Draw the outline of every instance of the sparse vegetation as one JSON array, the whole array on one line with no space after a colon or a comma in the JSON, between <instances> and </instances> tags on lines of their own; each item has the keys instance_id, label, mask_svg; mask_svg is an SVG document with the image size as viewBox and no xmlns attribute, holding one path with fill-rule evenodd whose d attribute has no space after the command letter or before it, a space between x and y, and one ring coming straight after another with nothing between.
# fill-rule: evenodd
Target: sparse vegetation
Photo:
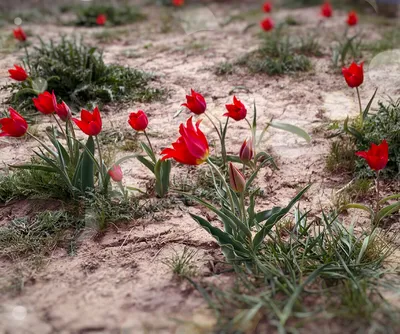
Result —
<instances>
[{"instance_id":1,"label":"sparse vegetation","mask_svg":"<svg viewBox=\"0 0 400 334\"><path fill-rule=\"evenodd\" d=\"M189 277L193 277L196 273L196 269L192 262L197 254L197 250L192 250L185 245L181 254L177 253L179 252L174 251L175 254L168 258L163 261L164 264L168 266L171 270L173 274L181 278Z\"/></svg>"}]
</instances>

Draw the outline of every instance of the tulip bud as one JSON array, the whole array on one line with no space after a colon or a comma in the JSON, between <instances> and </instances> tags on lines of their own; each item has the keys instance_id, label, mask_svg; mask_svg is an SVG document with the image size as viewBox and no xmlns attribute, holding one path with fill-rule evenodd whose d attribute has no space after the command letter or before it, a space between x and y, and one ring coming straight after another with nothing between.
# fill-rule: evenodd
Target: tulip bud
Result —
<instances>
[{"instance_id":1,"label":"tulip bud","mask_svg":"<svg viewBox=\"0 0 400 334\"><path fill-rule=\"evenodd\" d=\"M123 174L120 166L118 165L113 165L108 172L113 181L118 182L122 181L123 177Z\"/></svg>"},{"instance_id":2,"label":"tulip bud","mask_svg":"<svg viewBox=\"0 0 400 334\"><path fill-rule=\"evenodd\" d=\"M246 162L251 161L254 155L253 146L253 142L251 138L249 141L245 140L242 145L240 151L239 155L241 160L244 162Z\"/></svg>"},{"instance_id":3,"label":"tulip bud","mask_svg":"<svg viewBox=\"0 0 400 334\"><path fill-rule=\"evenodd\" d=\"M246 184L246 181L244 175L231 163L229 163L229 175L230 185L232 189L236 192L243 192Z\"/></svg>"}]
</instances>

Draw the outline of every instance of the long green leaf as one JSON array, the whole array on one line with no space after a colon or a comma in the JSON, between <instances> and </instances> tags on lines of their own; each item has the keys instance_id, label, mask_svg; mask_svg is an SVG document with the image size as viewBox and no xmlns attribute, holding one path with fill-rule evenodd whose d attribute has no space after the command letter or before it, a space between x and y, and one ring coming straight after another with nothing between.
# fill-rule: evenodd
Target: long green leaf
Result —
<instances>
[{"instance_id":1,"label":"long green leaf","mask_svg":"<svg viewBox=\"0 0 400 334\"><path fill-rule=\"evenodd\" d=\"M308 142L312 141L311 140L311 138L308 133L304 130L294 125L290 124L273 121L271 123L270 121L270 126L275 128L279 129L295 134L300 137L304 139Z\"/></svg>"},{"instance_id":2,"label":"long green leaf","mask_svg":"<svg viewBox=\"0 0 400 334\"><path fill-rule=\"evenodd\" d=\"M378 89L377 87L373 95L367 105L363 112L363 119L365 119L368 115L370 109L373 101L376 95Z\"/></svg>"},{"instance_id":3,"label":"long green leaf","mask_svg":"<svg viewBox=\"0 0 400 334\"><path fill-rule=\"evenodd\" d=\"M83 154L83 157L81 169L81 186L82 186L81 190L84 192L88 189L94 189L94 162L92 156L94 157L95 145L94 141L92 136L89 136L89 137L86 144L86 148ZM91 155L89 153L90 151Z\"/></svg>"}]
</instances>

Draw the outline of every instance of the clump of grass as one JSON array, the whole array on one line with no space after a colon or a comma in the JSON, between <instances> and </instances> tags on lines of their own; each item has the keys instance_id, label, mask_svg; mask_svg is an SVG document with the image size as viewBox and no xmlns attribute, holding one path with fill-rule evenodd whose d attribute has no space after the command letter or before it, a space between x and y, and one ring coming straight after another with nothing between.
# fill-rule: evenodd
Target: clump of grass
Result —
<instances>
[{"instance_id":1,"label":"clump of grass","mask_svg":"<svg viewBox=\"0 0 400 334\"><path fill-rule=\"evenodd\" d=\"M346 65L351 60L358 61L362 56L362 51L363 41L362 36L354 35L355 36L345 38L341 37L337 38L332 48L332 55L331 60L333 68L340 68Z\"/></svg>"},{"instance_id":2,"label":"clump of grass","mask_svg":"<svg viewBox=\"0 0 400 334\"><path fill-rule=\"evenodd\" d=\"M300 22L294 17L290 15L289 14L286 18L285 16L285 24L286 24L290 26L296 26L301 24L301 22Z\"/></svg>"},{"instance_id":3,"label":"clump of grass","mask_svg":"<svg viewBox=\"0 0 400 334\"><path fill-rule=\"evenodd\" d=\"M333 199L334 208L339 209L347 204L360 202L361 200L367 196L373 184L371 179L366 179L363 178L359 179L355 179L353 180L343 188L334 194Z\"/></svg>"},{"instance_id":4,"label":"clump of grass","mask_svg":"<svg viewBox=\"0 0 400 334\"><path fill-rule=\"evenodd\" d=\"M386 325L391 328L398 328L394 321L385 323L387 314L385 309L389 304L381 295L382 289L397 289L397 281L390 281L384 273L390 274L382 264L394 251L396 247L383 230L374 230L357 235L352 227L346 229L334 212L322 215L309 222L307 214L296 209L294 222L282 234L282 228L270 233L271 240L266 242L257 257L259 272L249 274L249 268L233 264L238 277L235 287L226 289L213 286L204 287L190 280L209 303L209 305L216 313L218 320L216 331L235 332L292 332L293 328L307 330L311 319L333 318L346 329L349 324L356 322L355 328L374 328L377 323ZM395 312L393 305L390 311Z\"/></svg>"},{"instance_id":5,"label":"clump of grass","mask_svg":"<svg viewBox=\"0 0 400 334\"><path fill-rule=\"evenodd\" d=\"M218 76L220 76L229 75L234 73L234 66L232 63L226 62L221 62L216 65L214 69L214 74Z\"/></svg>"},{"instance_id":6,"label":"clump of grass","mask_svg":"<svg viewBox=\"0 0 400 334\"><path fill-rule=\"evenodd\" d=\"M61 243L66 245L73 239L77 237L78 232L84 225L82 220L77 218L66 211L45 211L30 217L22 217L13 219L9 224L0 227L0 256L16 257L17 256L48 255L55 247Z\"/></svg>"},{"instance_id":7,"label":"clump of grass","mask_svg":"<svg viewBox=\"0 0 400 334\"><path fill-rule=\"evenodd\" d=\"M57 44L52 41L48 43L41 42L40 46L35 48L35 52L30 56L31 76L35 78L43 78L47 80L47 91L53 91L66 102L79 107L85 106L101 105L108 102L125 100L142 101L149 101L162 97L162 90L149 87L149 83L154 77L148 73L118 65L105 65L102 53L94 47L90 47L81 41L63 39ZM11 99L12 105L19 110L33 109L32 94L23 89L22 83L14 83L10 86L13 92Z\"/></svg>"},{"instance_id":8,"label":"clump of grass","mask_svg":"<svg viewBox=\"0 0 400 334\"><path fill-rule=\"evenodd\" d=\"M295 48L296 51L301 54L308 56L320 57L322 56L321 45L315 35L310 34L306 36L300 36L298 39L298 44Z\"/></svg>"},{"instance_id":9,"label":"clump of grass","mask_svg":"<svg viewBox=\"0 0 400 334\"><path fill-rule=\"evenodd\" d=\"M129 30L127 29L105 29L104 31L98 32L93 35L94 38L101 43L109 43L122 40L123 37L129 34Z\"/></svg>"},{"instance_id":10,"label":"clump of grass","mask_svg":"<svg viewBox=\"0 0 400 334\"><path fill-rule=\"evenodd\" d=\"M282 31L282 27L278 27L275 31L265 36L259 49L248 54L238 61L238 65L246 65L253 73L266 73L270 75L278 75L297 72L304 72L311 69L311 61L306 55L302 54L302 49L297 47L294 39L289 36L284 35Z\"/></svg>"},{"instance_id":11,"label":"clump of grass","mask_svg":"<svg viewBox=\"0 0 400 334\"><path fill-rule=\"evenodd\" d=\"M69 9L76 13L77 17L76 22L75 20L74 25L81 26L97 26L96 19L100 14L104 14L107 19L107 25L112 25L114 26L139 22L139 21L143 21L146 17L137 7L129 5L120 6L106 5L98 5L92 4L88 6L80 6L70 7Z\"/></svg>"},{"instance_id":12,"label":"clump of grass","mask_svg":"<svg viewBox=\"0 0 400 334\"><path fill-rule=\"evenodd\" d=\"M174 249L175 254L169 258L164 260L163 263L168 266L171 270L173 274L181 278L184 277L193 277L196 273L196 269L192 262L193 262L195 255L196 257L197 251L195 250L191 250L189 247L185 246L181 254L177 253Z\"/></svg>"},{"instance_id":13,"label":"clump of grass","mask_svg":"<svg viewBox=\"0 0 400 334\"><path fill-rule=\"evenodd\" d=\"M329 172L340 173L353 173L355 170L356 163L355 148L354 143L348 139L339 139L331 143L330 148L329 154L326 158L326 167Z\"/></svg>"},{"instance_id":14,"label":"clump of grass","mask_svg":"<svg viewBox=\"0 0 400 334\"><path fill-rule=\"evenodd\" d=\"M4 175L0 175L0 203L5 203L13 199L30 198L52 198L65 199L70 197L70 195L67 188L62 187L63 183L60 176L56 174L38 170L25 170L20 169L11 171ZM38 161L32 160L32 164Z\"/></svg>"}]
</instances>

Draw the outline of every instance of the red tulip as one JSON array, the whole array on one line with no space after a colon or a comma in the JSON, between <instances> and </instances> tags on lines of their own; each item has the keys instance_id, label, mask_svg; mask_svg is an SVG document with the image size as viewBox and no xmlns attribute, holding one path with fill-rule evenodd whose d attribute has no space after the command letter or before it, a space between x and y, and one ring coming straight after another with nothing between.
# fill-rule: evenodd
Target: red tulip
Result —
<instances>
[{"instance_id":1,"label":"red tulip","mask_svg":"<svg viewBox=\"0 0 400 334\"><path fill-rule=\"evenodd\" d=\"M48 93L50 92L45 91L44 93L39 94L37 98L32 99L37 110L46 115L52 114L55 111L52 94Z\"/></svg>"},{"instance_id":2,"label":"red tulip","mask_svg":"<svg viewBox=\"0 0 400 334\"><path fill-rule=\"evenodd\" d=\"M143 131L147 128L148 124L148 119L146 114L141 110L137 111L139 112L134 113L134 112L129 115L129 119L128 122L129 124L134 130L139 131Z\"/></svg>"},{"instance_id":3,"label":"red tulip","mask_svg":"<svg viewBox=\"0 0 400 334\"><path fill-rule=\"evenodd\" d=\"M349 26L353 26L357 24L358 22L358 17L356 12L352 11L348 13L348 16L347 21L346 21Z\"/></svg>"},{"instance_id":4,"label":"red tulip","mask_svg":"<svg viewBox=\"0 0 400 334\"><path fill-rule=\"evenodd\" d=\"M104 25L106 23L107 19L106 15L104 14L99 14L96 19L96 24L99 25Z\"/></svg>"},{"instance_id":5,"label":"red tulip","mask_svg":"<svg viewBox=\"0 0 400 334\"><path fill-rule=\"evenodd\" d=\"M360 63L360 65L359 65L354 62L349 66L351 67L347 68L343 67L342 70L343 75L349 87L353 88L358 87L362 84L364 79L364 75L363 66L364 62Z\"/></svg>"},{"instance_id":6,"label":"red tulip","mask_svg":"<svg viewBox=\"0 0 400 334\"><path fill-rule=\"evenodd\" d=\"M376 171L378 171L384 169L387 164L388 160L388 144L386 140L383 140L380 145L376 145L372 143L369 151L364 151L356 152L356 155L365 159L367 162L370 168Z\"/></svg>"},{"instance_id":7,"label":"red tulip","mask_svg":"<svg viewBox=\"0 0 400 334\"><path fill-rule=\"evenodd\" d=\"M180 136L175 143L171 144L173 148L166 148L160 153L163 155L162 160L173 158L175 160L180 163L190 165L198 165L206 161L209 155L209 144L203 132L199 128L201 120L196 121L195 128L192 121L192 116L187 120L186 125L181 124L179 130Z\"/></svg>"},{"instance_id":8,"label":"red tulip","mask_svg":"<svg viewBox=\"0 0 400 334\"><path fill-rule=\"evenodd\" d=\"M243 143L240 150L239 156L242 161L245 162L251 161L254 155L253 144L253 140L251 139L247 141L247 138Z\"/></svg>"},{"instance_id":9,"label":"red tulip","mask_svg":"<svg viewBox=\"0 0 400 334\"><path fill-rule=\"evenodd\" d=\"M81 111L81 120L75 119L77 118L71 118L74 122L80 129L82 131L86 134L90 136L96 136L101 132L102 126L102 122L100 112L97 106L95 108L92 113L87 110L83 109Z\"/></svg>"},{"instance_id":10,"label":"red tulip","mask_svg":"<svg viewBox=\"0 0 400 334\"><path fill-rule=\"evenodd\" d=\"M245 188L246 182L244 175L230 162L228 171L229 175L230 185L232 189L236 192L243 192Z\"/></svg>"},{"instance_id":11,"label":"red tulip","mask_svg":"<svg viewBox=\"0 0 400 334\"><path fill-rule=\"evenodd\" d=\"M175 6L180 7L178 6L183 6L184 4L184 0L172 0L172 4Z\"/></svg>"},{"instance_id":12,"label":"red tulip","mask_svg":"<svg viewBox=\"0 0 400 334\"><path fill-rule=\"evenodd\" d=\"M206 102L203 96L192 89L191 90L191 95L186 95L187 103L182 104L182 106L186 106L189 110L195 114L199 115L205 112L206 108Z\"/></svg>"},{"instance_id":13,"label":"red tulip","mask_svg":"<svg viewBox=\"0 0 400 334\"><path fill-rule=\"evenodd\" d=\"M55 111L59 117L62 121L66 121L71 118L71 112L69 106L63 101L59 104L57 103L57 99L53 90L52 94L53 106Z\"/></svg>"},{"instance_id":14,"label":"red tulip","mask_svg":"<svg viewBox=\"0 0 400 334\"><path fill-rule=\"evenodd\" d=\"M0 119L0 137L8 136L13 137L20 137L24 135L27 131L28 127L28 125L25 119L17 112L12 108L10 106L9 110L10 114L10 118L4 118Z\"/></svg>"},{"instance_id":15,"label":"red tulip","mask_svg":"<svg viewBox=\"0 0 400 334\"><path fill-rule=\"evenodd\" d=\"M325 18L330 18L332 16L333 10L331 4L329 2L325 2L321 7L321 12L322 16L327 17Z\"/></svg>"},{"instance_id":16,"label":"red tulip","mask_svg":"<svg viewBox=\"0 0 400 334\"><path fill-rule=\"evenodd\" d=\"M21 27L19 27L13 30L14 37L18 40L22 42L26 41L27 37L24 31Z\"/></svg>"},{"instance_id":17,"label":"red tulip","mask_svg":"<svg viewBox=\"0 0 400 334\"><path fill-rule=\"evenodd\" d=\"M18 81L25 81L28 77L28 76L25 70L21 67L17 65L14 65L14 69L9 69L8 71L10 75L10 78L15 80Z\"/></svg>"},{"instance_id":18,"label":"red tulip","mask_svg":"<svg viewBox=\"0 0 400 334\"><path fill-rule=\"evenodd\" d=\"M113 181L118 182L122 181L123 177L123 175L121 167L118 165L113 165L108 172Z\"/></svg>"},{"instance_id":19,"label":"red tulip","mask_svg":"<svg viewBox=\"0 0 400 334\"><path fill-rule=\"evenodd\" d=\"M274 28L274 24L273 20L269 18L266 18L260 22L261 28L265 31L269 31L273 29Z\"/></svg>"},{"instance_id":20,"label":"red tulip","mask_svg":"<svg viewBox=\"0 0 400 334\"><path fill-rule=\"evenodd\" d=\"M263 7L263 11L267 13L271 12L272 8L272 4L271 3L267 1L267 2L264 3Z\"/></svg>"},{"instance_id":21,"label":"red tulip","mask_svg":"<svg viewBox=\"0 0 400 334\"><path fill-rule=\"evenodd\" d=\"M247 111L243 103L234 96L233 99L233 104L230 104L226 105L226 109L229 111L223 115L231 118L237 121L239 121L245 118L247 114Z\"/></svg>"}]
</instances>

